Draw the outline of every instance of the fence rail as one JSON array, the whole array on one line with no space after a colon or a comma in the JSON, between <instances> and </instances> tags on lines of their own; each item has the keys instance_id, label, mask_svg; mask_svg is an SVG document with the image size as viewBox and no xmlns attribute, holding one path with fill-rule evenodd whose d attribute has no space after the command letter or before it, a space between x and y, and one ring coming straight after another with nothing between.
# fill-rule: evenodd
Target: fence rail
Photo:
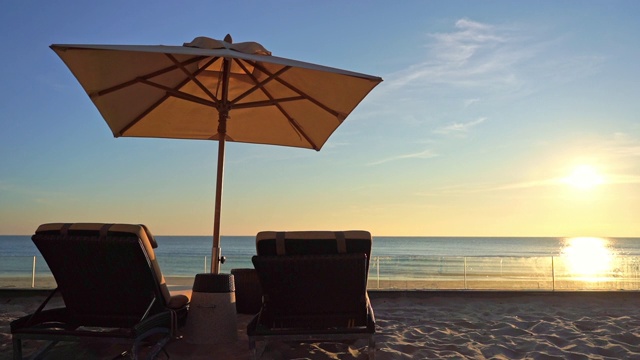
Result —
<instances>
[{"instance_id":1,"label":"fence rail","mask_svg":"<svg viewBox=\"0 0 640 360\"><path fill-rule=\"evenodd\" d=\"M604 259L589 259L582 261L562 256L532 257L477 257L473 256L461 257L409 256L375 256L371 258L368 289L401 290L525 290L554 291L594 290L614 291L621 290L640 290L640 256L617 256ZM55 282L44 260L39 257L16 257L0 256L0 288L55 288ZM158 260L169 285L174 283L183 285L191 280L196 273L207 272L209 260L206 256L190 257L159 256ZM229 272L234 268L251 268L251 262L247 259L235 259L231 256L222 267L222 272Z\"/></svg>"}]
</instances>

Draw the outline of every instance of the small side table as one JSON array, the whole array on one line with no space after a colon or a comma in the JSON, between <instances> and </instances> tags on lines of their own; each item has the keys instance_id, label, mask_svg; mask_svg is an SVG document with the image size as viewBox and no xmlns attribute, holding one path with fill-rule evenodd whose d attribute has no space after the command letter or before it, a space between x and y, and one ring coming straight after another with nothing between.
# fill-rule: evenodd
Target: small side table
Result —
<instances>
[{"instance_id":1,"label":"small side table","mask_svg":"<svg viewBox=\"0 0 640 360\"><path fill-rule=\"evenodd\" d=\"M231 269L231 274L233 275L236 289L236 304L237 312L243 314L256 314L260 311L262 303L262 291L258 275L255 269L247 268L241 268L239 269Z\"/></svg>"},{"instance_id":2,"label":"small side table","mask_svg":"<svg viewBox=\"0 0 640 360\"><path fill-rule=\"evenodd\" d=\"M192 296L185 328L185 340L190 343L197 344L211 344L237 341L237 325L235 291L234 277L230 274L217 274L205 273L196 275L192 291Z\"/></svg>"}]
</instances>

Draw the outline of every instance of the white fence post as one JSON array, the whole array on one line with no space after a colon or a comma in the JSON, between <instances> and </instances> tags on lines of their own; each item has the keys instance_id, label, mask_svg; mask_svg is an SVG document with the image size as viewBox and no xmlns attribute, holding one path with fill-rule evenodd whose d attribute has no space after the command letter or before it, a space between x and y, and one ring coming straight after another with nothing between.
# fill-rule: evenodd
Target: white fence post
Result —
<instances>
[{"instance_id":1,"label":"white fence post","mask_svg":"<svg viewBox=\"0 0 640 360\"><path fill-rule=\"evenodd\" d=\"M36 262L36 256L33 256L32 273L32 278L31 287L34 288L35 288L35 280Z\"/></svg>"},{"instance_id":2,"label":"white fence post","mask_svg":"<svg viewBox=\"0 0 640 360\"><path fill-rule=\"evenodd\" d=\"M376 261L377 275L377 288L380 289L380 266L379 257L376 257Z\"/></svg>"},{"instance_id":3,"label":"white fence post","mask_svg":"<svg viewBox=\"0 0 640 360\"><path fill-rule=\"evenodd\" d=\"M554 256L551 257L552 265L552 291L555 291L555 272Z\"/></svg>"},{"instance_id":4,"label":"white fence post","mask_svg":"<svg viewBox=\"0 0 640 360\"><path fill-rule=\"evenodd\" d=\"M463 268L464 276L464 288L466 291L467 287L467 259L468 258L464 257L464 270Z\"/></svg>"}]
</instances>

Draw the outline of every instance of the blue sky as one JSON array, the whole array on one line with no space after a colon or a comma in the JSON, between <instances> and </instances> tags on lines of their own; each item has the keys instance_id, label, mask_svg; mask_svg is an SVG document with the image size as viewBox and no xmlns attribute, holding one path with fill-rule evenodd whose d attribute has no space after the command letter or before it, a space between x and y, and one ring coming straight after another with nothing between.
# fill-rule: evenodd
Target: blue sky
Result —
<instances>
[{"instance_id":1,"label":"blue sky","mask_svg":"<svg viewBox=\"0 0 640 360\"><path fill-rule=\"evenodd\" d=\"M0 234L29 234L42 222L112 222L145 223L157 234L209 235L212 228L217 142L127 138L114 139L100 115L68 69L48 46L55 43L179 45L201 35L221 39L229 32L236 42L257 41L276 55L383 77L384 82L370 93L320 151L231 143L227 144L222 223L222 235L252 235L261 230L334 229L367 229L375 235L504 236L640 236L640 101L639 1L348 1L307 2L209 1L113 1L100 3L7 1L0 3L0 36L3 42L0 110Z\"/></svg>"}]
</instances>

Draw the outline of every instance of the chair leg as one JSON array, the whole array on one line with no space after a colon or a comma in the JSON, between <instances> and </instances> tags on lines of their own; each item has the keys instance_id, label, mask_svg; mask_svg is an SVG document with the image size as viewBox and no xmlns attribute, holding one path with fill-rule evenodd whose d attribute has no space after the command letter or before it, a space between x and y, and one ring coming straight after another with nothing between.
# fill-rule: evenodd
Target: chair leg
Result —
<instances>
[{"instance_id":1,"label":"chair leg","mask_svg":"<svg viewBox=\"0 0 640 360\"><path fill-rule=\"evenodd\" d=\"M12 340L13 354L13 360L19 360L23 359L22 344L22 339L17 337L13 336ZM58 341L50 341L50 342L29 356L30 359L42 359L47 352L57 345Z\"/></svg>"},{"instance_id":2,"label":"chair leg","mask_svg":"<svg viewBox=\"0 0 640 360\"><path fill-rule=\"evenodd\" d=\"M16 360L21 360L22 358L22 340L14 336L12 340L13 348L13 359Z\"/></svg>"},{"instance_id":3,"label":"chair leg","mask_svg":"<svg viewBox=\"0 0 640 360\"><path fill-rule=\"evenodd\" d=\"M155 359L161 351L165 353L168 357L168 354L164 348L171 338L169 334L158 341L151 349L148 355L149 360L150 359Z\"/></svg>"},{"instance_id":4,"label":"chair leg","mask_svg":"<svg viewBox=\"0 0 640 360\"><path fill-rule=\"evenodd\" d=\"M145 341L152 336L158 335L162 336L150 347L147 357L149 359L155 359L160 352L163 351L166 353L165 346L171 339L171 333L168 329L162 328L154 328L139 336L134 340L131 351L131 358L135 360L139 358L140 349Z\"/></svg>"},{"instance_id":5,"label":"chair leg","mask_svg":"<svg viewBox=\"0 0 640 360\"><path fill-rule=\"evenodd\" d=\"M249 338L249 344L250 356L252 360L257 360L256 341L250 337Z\"/></svg>"},{"instance_id":6,"label":"chair leg","mask_svg":"<svg viewBox=\"0 0 640 360\"><path fill-rule=\"evenodd\" d=\"M368 354L368 356L370 360L374 360L375 359L376 347L376 343L375 339L373 335L371 335L369 339Z\"/></svg>"}]
</instances>

